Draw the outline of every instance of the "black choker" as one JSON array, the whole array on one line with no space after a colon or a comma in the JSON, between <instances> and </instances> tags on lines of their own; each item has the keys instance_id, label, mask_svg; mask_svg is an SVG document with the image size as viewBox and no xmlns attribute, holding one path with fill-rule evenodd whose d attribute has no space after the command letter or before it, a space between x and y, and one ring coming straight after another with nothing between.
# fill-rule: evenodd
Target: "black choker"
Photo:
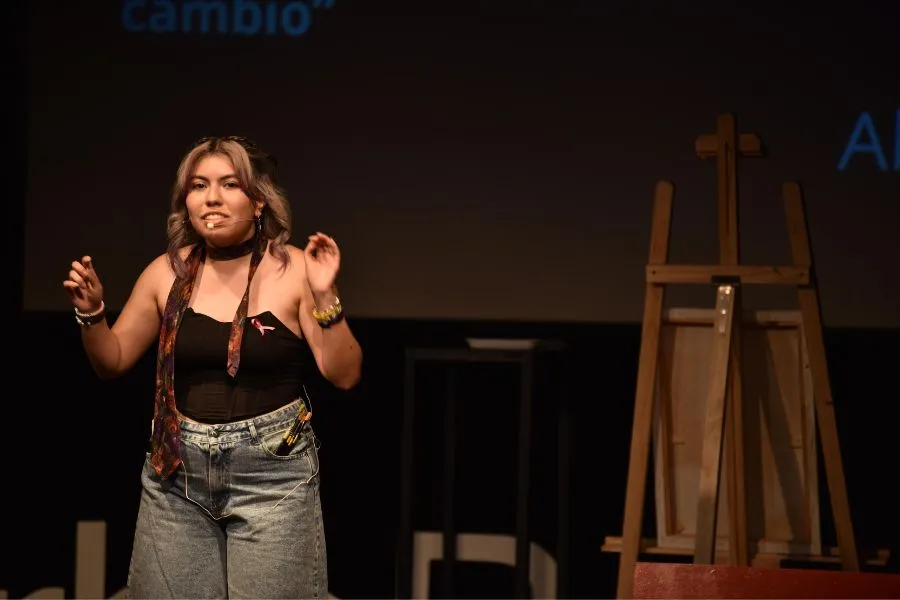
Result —
<instances>
[{"instance_id":1,"label":"black choker","mask_svg":"<svg viewBox=\"0 0 900 600\"><path fill-rule=\"evenodd\" d=\"M221 248L217 247L207 246L207 256L213 260L222 261L232 260L238 258L248 255L254 250L257 242L257 235L254 236L238 244Z\"/></svg>"}]
</instances>

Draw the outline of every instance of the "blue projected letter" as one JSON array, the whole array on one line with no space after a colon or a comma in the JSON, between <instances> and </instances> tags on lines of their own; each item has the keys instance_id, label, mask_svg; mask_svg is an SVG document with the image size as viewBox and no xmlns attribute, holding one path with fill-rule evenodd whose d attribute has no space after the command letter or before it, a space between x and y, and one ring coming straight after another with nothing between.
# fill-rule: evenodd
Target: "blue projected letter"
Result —
<instances>
[{"instance_id":1,"label":"blue projected letter","mask_svg":"<svg viewBox=\"0 0 900 600\"><path fill-rule=\"evenodd\" d=\"M288 34L294 36L302 36L310 27L312 15L308 6L300 2L291 2L286 4L282 12L281 19L282 29Z\"/></svg>"},{"instance_id":2,"label":"blue projected letter","mask_svg":"<svg viewBox=\"0 0 900 600\"><path fill-rule=\"evenodd\" d=\"M894 162L893 166L895 171L900 171L900 108L897 108L895 118L895 129Z\"/></svg>"},{"instance_id":3,"label":"blue projected letter","mask_svg":"<svg viewBox=\"0 0 900 600\"><path fill-rule=\"evenodd\" d=\"M234 0L233 11L233 29L235 34L242 35L253 35L259 32L262 22L262 10L256 0ZM248 15L250 22L247 22Z\"/></svg>"},{"instance_id":4,"label":"blue projected letter","mask_svg":"<svg viewBox=\"0 0 900 600\"><path fill-rule=\"evenodd\" d=\"M885 156L875 129L873 121L869 112L863 112L859 117L838 165L838 169L842 171L845 170L852 156L857 153L873 153L880 170L884 171L888 170L887 160ZM862 142L861 138L864 132L868 136L869 142Z\"/></svg>"},{"instance_id":5,"label":"blue projected letter","mask_svg":"<svg viewBox=\"0 0 900 600\"><path fill-rule=\"evenodd\" d=\"M135 20L134 15L136 9L145 8L145 0L126 0L123 6L121 18L123 27L130 32L137 32L145 30L145 24Z\"/></svg>"},{"instance_id":6,"label":"blue projected letter","mask_svg":"<svg viewBox=\"0 0 900 600\"><path fill-rule=\"evenodd\" d=\"M192 20L192 15L195 11L200 13L200 31L205 34L209 32L210 28L210 22L214 13L217 17L218 33L228 33L227 18L227 9L225 3L220 0L195 0L190 2L185 2L182 15L182 30L186 33L191 32Z\"/></svg>"},{"instance_id":7,"label":"blue projected letter","mask_svg":"<svg viewBox=\"0 0 900 600\"><path fill-rule=\"evenodd\" d=\"M149 20L149 29L154 33L170 33L177 31L177 15L176 8L171 0L154 0L154 11Z\"/></svg>"}]
</instances>

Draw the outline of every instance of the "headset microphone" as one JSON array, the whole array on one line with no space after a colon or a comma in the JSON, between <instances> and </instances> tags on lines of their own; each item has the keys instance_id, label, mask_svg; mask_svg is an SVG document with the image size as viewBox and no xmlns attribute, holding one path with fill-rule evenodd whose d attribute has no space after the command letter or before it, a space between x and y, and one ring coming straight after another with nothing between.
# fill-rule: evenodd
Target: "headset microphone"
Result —
<instances>
[{"instance_id":1,"label":"headset microphone","mask_svg":"<svg viewBox=\"0 0 900 600\"><path fill-rule=\"evenodd\" d=\"M255 221L255 218L248 219L241 219L231 220L225 223L221 223L210 221L206 222L206 228L209 230L225 227L232 224L242 222Z\"/></svg>"}]
</instances>

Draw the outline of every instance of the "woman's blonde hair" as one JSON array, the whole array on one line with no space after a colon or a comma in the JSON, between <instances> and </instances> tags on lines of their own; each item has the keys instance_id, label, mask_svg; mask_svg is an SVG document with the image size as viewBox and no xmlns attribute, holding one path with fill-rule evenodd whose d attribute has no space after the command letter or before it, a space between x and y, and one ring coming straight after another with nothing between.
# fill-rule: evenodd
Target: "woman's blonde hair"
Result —
<instances>
[{"instance_id":1,"label":"woman's blonde hair","mask_svg":"<svg viewBox=\"0 0 900 600\"><path fill-rule=\"evenodd\" d=\"M269 251L281 264L283 270L290 261L285 246L291 234L291 207L284 193L275 183L276 159L260 150L254 143L240 136L204 138L195 143L182 160L178 168L171 200L171 207L167 222L168 247L167 252L169 263L178 277L185 277L188 272L180 251L184 247L203 241L188 220L186 200L197 165L204 158L211 155L218 155L228 159L233 166L240 185L252 202L260 202L264 204L259 220L260 234L270 240Z\"/></svg>"}]
</instances>

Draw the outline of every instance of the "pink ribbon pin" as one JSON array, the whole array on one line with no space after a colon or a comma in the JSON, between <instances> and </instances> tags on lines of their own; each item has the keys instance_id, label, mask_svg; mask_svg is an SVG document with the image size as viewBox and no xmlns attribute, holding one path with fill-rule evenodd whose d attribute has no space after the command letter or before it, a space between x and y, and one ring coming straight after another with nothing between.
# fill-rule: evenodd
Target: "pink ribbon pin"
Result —
<instances>
[{"instance_id":1,"label":"pink ribbon pin","mask_svg":"<svg viewBox=\"0 0 900 600\"><path fill-rule=\"evenodd\" d=\"M266 330L274 330L276 327L263 325L258 318L252 318L250 323L260 331L261 336L265 335Z\"/></svg>"}]
</instances>

